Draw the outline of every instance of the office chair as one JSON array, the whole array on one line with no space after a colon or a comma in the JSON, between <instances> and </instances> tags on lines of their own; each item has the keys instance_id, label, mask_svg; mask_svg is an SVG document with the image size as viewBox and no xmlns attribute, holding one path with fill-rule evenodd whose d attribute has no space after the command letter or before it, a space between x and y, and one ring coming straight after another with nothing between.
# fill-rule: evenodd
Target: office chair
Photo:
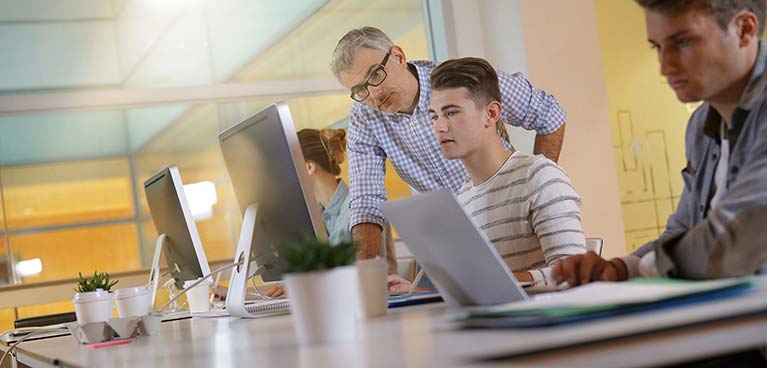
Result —
<instances>
[{"instance_id":1,"label":"office chair","mask_svg":"<svg viewBox=\"0 0 767 368\"><path fill-rule=\"evenodd\" d=\"M594 251L596 254L601 256L601 254L603 246L603 238L594 237L592 238L586 238L586 250L589 251Z\"/></svg>"}]
</instances>

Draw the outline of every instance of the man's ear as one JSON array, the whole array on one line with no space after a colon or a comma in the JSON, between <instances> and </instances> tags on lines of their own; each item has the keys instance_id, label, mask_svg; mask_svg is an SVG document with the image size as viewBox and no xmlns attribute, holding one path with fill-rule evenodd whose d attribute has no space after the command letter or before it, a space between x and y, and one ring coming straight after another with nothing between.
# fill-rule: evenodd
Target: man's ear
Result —
<instances>
[{"instance_id":1,"label":"man's ear","mask_svg":"<svg viewBox=\"0 0 767 368\"><path fill-rule=\"evenodd\" d=\"M501 110L501 106L500 102L496 101L491 101L486 108L486 113L485 126L486 128L491 127L495 127L498 120L500 120Z\"/></svg>"},{"instance_id":2,"label":"man's ear","mask_svg":"<svg viewBox=\"0 0 767 368\"><path fill-rule=\"evenodd\" d=\"M754 13L749 11L744 11L734 17L734 21L740 41L740 46L743 47L747 46L753 42L758 42L758 38L762 35L757 34L759 28L758 19Z\"/></svg>"},{"instance_id":3,"label":"man's ear","mask_svg":"<svg viewBox=\"0 0 767 368\"><path fill-rule=\"evenodd\" d=\"M389 51L392 57L396 60L398 64L405 64L407 59L406 58L404 52L400 46L395 45L391 47Z\"/></svg>"},{"instance_id":4,"label":"man's ear","mask_svg":"<svg viewBox=\"0 0 767 368\"><path fill-rule=\"evenodd\" d=\"M309 174L309 175L313 175L315 173L316 169L316 163L313 161L306 161L307 170Z\"/></svg>"}]
</instances>

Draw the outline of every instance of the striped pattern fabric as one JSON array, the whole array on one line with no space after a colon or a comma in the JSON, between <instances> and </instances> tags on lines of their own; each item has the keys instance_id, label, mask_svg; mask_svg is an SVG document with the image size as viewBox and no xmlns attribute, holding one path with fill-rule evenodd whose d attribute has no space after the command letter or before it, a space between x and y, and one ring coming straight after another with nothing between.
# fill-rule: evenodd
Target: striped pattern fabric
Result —
<instances>
[{"instance_id":1,"label":"striped pattern fabric","mask_svg":"<svg viewBox=\"0 0 767 368\"><path fill-rule=\"evenodd\" d=\"M478 228L482 230L513 272L530 271L536 285L551 285L551 267L556 260L575 254L585 253L585 240L580 221L580 209L581 199L574 189L566 173L556 164L542 155L531 156L515 151L494 176L485 182L476 186L468 179L458 191L457 198Z\"/></svg>"},{"instance_id":2,"label":"striped pattern fabric","mask_svg":"<svg viewBox=\"0 0 767 368\"><path fill-rule=\"evenodd\" d=\"M376 223L383 226L384 219L379 206L388 199L385 187L385 160L390 160L398 175L415 193L447 188L454 192L459 189L468 175L460 160L448 160L442 155L428 111L431 91L429 75L438 64L430 61L415 61L408 64L417 71L420 88L419 100L412 115L402 114L387 114L376 110L362 103L354 103L349 116L349 136L347 144L350 186L350 227L362 223ZM544 91L537 89L520 73L510 75L498 70L498 75L502 98L502 120L509 124L536 131L540 135L552 133L562 126L566 118L566 114L555 98ZM504 141L504 146L510 150L510 142Z\"/></svg>"}]
</instances>

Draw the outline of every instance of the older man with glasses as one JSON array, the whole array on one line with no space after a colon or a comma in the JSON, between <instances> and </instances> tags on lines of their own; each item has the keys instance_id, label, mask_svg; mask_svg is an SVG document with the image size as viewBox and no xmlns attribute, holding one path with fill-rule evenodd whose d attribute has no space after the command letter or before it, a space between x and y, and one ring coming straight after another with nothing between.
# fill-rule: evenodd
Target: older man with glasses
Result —
<instances>
[{"instance_id":1,"label":"older man with glasses","mask_svg":"<svg viewBox=\"0 0 767 368\"><path fill-rule=\"evenodd\" d=\"M351 110L349 118L349 137L347 149L349 162L350 190L350 223L354 240L359 243L358 260L378 256L382 231L386 226L379 205L387 199L384 183L386 158L390 160L398 174L409 186L412 192L424 192L444 188L457 191L468 177L467 171L459 160L446 160L441 152L428 113L431 90L429 75L438 63L430 61L407 61L403 50L380 30L372 27L365 27L347 32L338 43L332 55L331 68L337 79L351 91L351 98L356 101ZM557 162L564 133L566 114L553 96L537 89L520 73L510 75L499 71L498 75L502 94L503 115L501 121L537 132L534 151ZM390 275L390 289L396 290L402 279ZM500 138L507 150L512 149L504 128Z\"/></svg>"}]
</instances>

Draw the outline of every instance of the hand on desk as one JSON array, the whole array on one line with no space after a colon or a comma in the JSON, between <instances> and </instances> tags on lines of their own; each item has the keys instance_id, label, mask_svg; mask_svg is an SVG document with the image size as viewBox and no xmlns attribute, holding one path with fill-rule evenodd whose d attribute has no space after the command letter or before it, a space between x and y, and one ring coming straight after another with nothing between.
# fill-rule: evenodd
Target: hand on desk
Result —
<instances>
[{"instance_id":1,"label":"hand on desk","mask_svg":"<svg viewBox=\"0 0 767 368\"><path fill-rule=\"evenodd\" d=\"M274 286L265 293L266 296L272 298L276 298L281 297L286 295L286 291L282 285L278 285Z\"/></svg>"},{"instance_id":2,"label":"hand on desk","mask_svg":"<svg viewBox=\"0 0 767 368\"><path fill-rule=\"evenodd\" d=\"M626 266L621 259L615 258L609 261L601 257L591 250L585 254L571 256L562 260L557 261L553 267L552 276L557 285L566 281L570 287L573 287L595 281L622 281L628 279L628 274Z\"/></svg>"},{"instance_id":3,"label":"hand on desk","mask_svg":"<svg viewBox=\"0 0 767 368\"><path fill-rule=\"evenodd\" d=\"M411 282L403 278L397 274L391 274L387 276L388 291L391 293L405 293L410 292L413 285Z\"/></svg>"},{"instance_id":4,"label":"hand on desk","mask_svg":"<svg viewBox=\"0 0 767 368\"><path fill-rule=\"evenodd\" d=\"M519 283L529 283L533 282L533 280L532 276L529 272L525 271L521 271L523 272L512 272Z\"/></svg>"}]
</instances>

